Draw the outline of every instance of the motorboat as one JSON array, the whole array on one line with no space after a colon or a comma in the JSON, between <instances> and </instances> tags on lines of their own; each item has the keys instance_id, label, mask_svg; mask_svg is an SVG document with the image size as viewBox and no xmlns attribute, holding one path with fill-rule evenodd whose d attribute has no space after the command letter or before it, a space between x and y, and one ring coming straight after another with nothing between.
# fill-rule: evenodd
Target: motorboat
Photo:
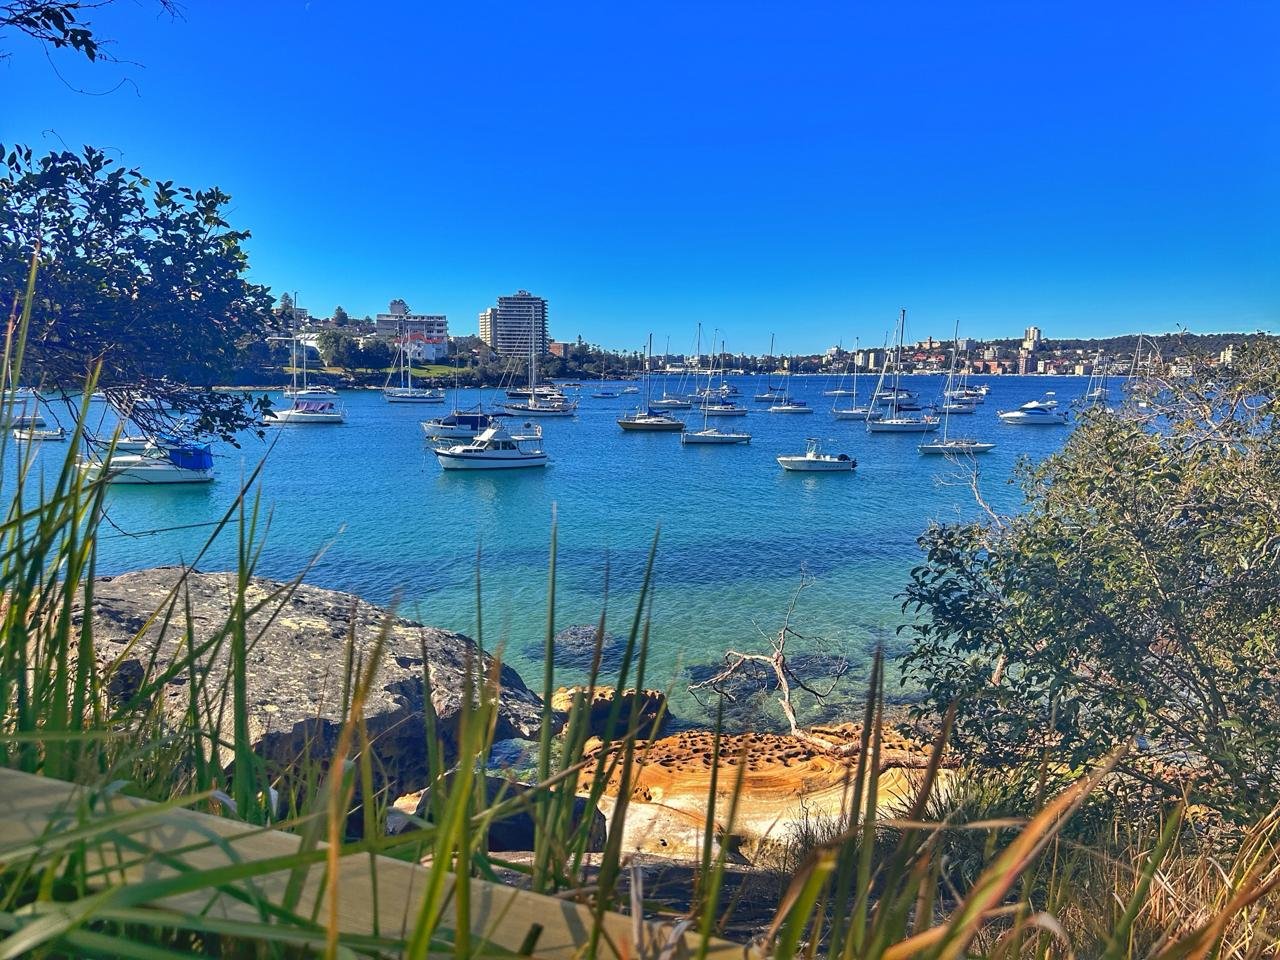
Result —
<instances>
[{"instance_id":1,"label":"motorboat","mask_svg":"<svg viewBox=\"0 0 1280 960\"><path fill-rule=\"evenodd\" d=\"M634 386L627 386L620 391L620 395L637 395L639 392L639 388Z\"/></svg>"},{"instance_id":2,"label":"motorboat","mask_svg":"<svg viewBox=\"0 0 1280 960\"><path fill-rule=\"evenodd\" d=\"M1065 425L1068 417L1067 412L1038 405L1036 400L1015 410L1009 411L998 411L997 415L1002 422L1013 425L1050 426Z\"/></svg>"},{"instance_id":3,"label":"motorboat","mask_svg":"<svg viewBox=\"0 0 1280 960\"><path fill-rule=\"evenodd\" d=\"M565 394L555 387L547 385L538 385L534 390L527 387L510 387L504 391L507 398L515 400L529 400L536 396L540 400L551 402L556 401L562 401L566 399Z\"/></svg>"},{"instance_id":4,"label":"motorboat","mask_svg":"<svg viewBox=\"0 0 1280 960\"><path fill-rule=\"evenodd\" d=\"M1041 409L1046 410L1055 410L1059 405L1054 391L1047 391L1041 399L1030 401L1021 405L1020 409L1025 410Z\"/></svg>"},{"instance_id":5,"label":"motorboat","mask_svg":"<svg viewBox=\"0 0 1280 960\"><path fill-rule=\"evenodd\" d=\"M783 402L770 406L768 412L776 414L810 414L815 411L803 401L788 398L784 398Z\"/></svg>"},{"instance_id":6,"label":"motorboat","mask_svg":"<svg viewBox=\"0 0 1280 960\"><path fill-rule=\"evenodd\" d=\"M345 422L345 413L339 405L329 400L305 399L296 399L288 409L270 412L269 418L280 424L340 424Z\"/></svg>"},{"instance_id":7,"label":"motorboat","mask_svg":"<svg viewBox=\"0 0 1280 960\"><path fill-rule=\"evenodd\" d=\"M699 431L684 431L681 436L681 444L687 444L724 445L749 443L751 439L751 434L743 432L722 431L715 427L708 427Z\"/></svg>"},{"instance_id":8,"label":"motorboat","mask_svg":"<svg viewBox=\"0 0 1280 960\"><path fill-rule=\"evenodd\" d=\"M15 427L12 432L15 440L31 442L38 441L65 441L68 435L66 429L60 426L53 429L33 427Z\"/></svg>"},{"instance_id":9,"label":"motorboat","mask_svg":"<svg viewBox=\"0 0 1280 960\"><path fill-rule=\"evenodd\" d=\"M490 427L502 422L498 419L509 415L502 413L493 413L454 411L446 416L422 422L421 427L426 436L432 439L455 439L472 440Z\"/></svg>"},{"instance_id":10,"label":"motorboat","mask_svg":"<svg viewBox=\"0 0 1280 960\"><path fill-rule=\"evenodd\" d=\"M806 438L806 452L801 455L781 455L776 458L780 466L786 471L809 472L852 472L856 467L856 461L846 454L835 455L823 453L821 449L821 441L817 438Z\"/></svg>"},{"instance_id":11,"label":"motorboat","mask_svg":"<svg viewBox=\"0 0 1280 960\"><path fill-rule=\"evenodd\" d=\"M487 470L544 467L549 459L542 445L541 427L527 422L520 434L511 433L503 424L499 423L487 428L469 443L436 447L433 452L444 470Z\"/></svg>"},{"instance_id":12,"label":"motorboat","mask_svg":"<svg viewBox=\"0 0 1280 960\"><path fill-rule=\"evenodd\" d=\"M10 421L9 426L15 430L25 430L38 429L46 427L47 423L43 416L37 413L35 414L21 414L15 417Z\"/></svg>"},{"instance_id":13,"label":"motorboat","mask_svg":"<svg viewBox=\"0 0 1280 960\"><path fill-rule=\"evenodd\" d=\"M207 483L214 479L212 454L209 444L191 444L186 446L167 448L153 445L147 452L130 454L114 454L104 457L93 455L81 458L80 467L90 479L104 478L107 483L142 485L151 484Z\"/></svg>"},{"instance_id":14,"label":"motorboat","mask_svg":"<svg viewBox=\"0 0 1280 960\"><path fill-rule=\"evenodd\" d=\"M949 415L971 415L976 413L976 405L970 402L959 400L944 400L940 408L942 413Z\"/></svg>"}]
</instances>

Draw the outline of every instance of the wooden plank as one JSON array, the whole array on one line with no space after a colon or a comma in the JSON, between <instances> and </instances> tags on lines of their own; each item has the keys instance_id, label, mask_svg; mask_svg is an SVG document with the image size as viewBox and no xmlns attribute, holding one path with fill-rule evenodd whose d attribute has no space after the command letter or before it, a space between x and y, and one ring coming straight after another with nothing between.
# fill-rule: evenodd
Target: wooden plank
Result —
<instances>
[{"instance_id":1,"label":"wooden plank","mask_svg":"<svg viewBox=\"0 0 1280 960\"><path fill-rule=\"evenodd\" d=\"M238 822L188 810L164 809L146 801L116 796L89 815L82 813L92 795L85 787L0 768L0 866L5 866L18 846L61 833L93 819L135 811L143 814L127 826L128 837L143 852L100 846L90 852L89 870L103 870L102 887L175 877L184 869L198 870L291 855L301 847L299 836L279 831L264 831ZM518 951L535 925L541 926L534 955L554 960L580 958L595 918L587 906L479 880L470 880L472 937L507 951ZM404 937L411 928L432 868L360 852L339 860L338 928L345 934ZM633 918L614 913L605 915L599 956L621 960L659 957L673 935L673 923L642 922L642 944L636 945ZM224 893L202 890L163 897L147 906L250 922L261 921L260 907ZM308 869L297 912L327 917L328 899L320 901L325 867L321 862ZM282 903L291 871L281 870L254 877L251 888L274 906ZM707 954L716 960L737 960L751 955L744 946L716 939ZM676 935L672 960L696 955L697 934ZM455 899L450 895L441 927L451 930L456 927ZM371 883L371 871L377 871L377 897ZM451 872L446 879L451 891L455 877Z\"/></svg>"}]
</instances>

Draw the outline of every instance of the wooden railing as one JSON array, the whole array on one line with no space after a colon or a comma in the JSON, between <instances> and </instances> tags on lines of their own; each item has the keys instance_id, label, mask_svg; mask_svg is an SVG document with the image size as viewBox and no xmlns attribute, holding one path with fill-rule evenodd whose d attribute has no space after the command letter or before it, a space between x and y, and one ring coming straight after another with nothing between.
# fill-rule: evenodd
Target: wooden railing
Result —
<instances>
[{"instance_id":1,"label":"wooden railing","mask_svg":"<svg viewBox=\"0 0 1280 960\"><path fill-rule=\"evenodd\" d=\"M86 870L102 888L174 877L186 871L204 871L233 864L280 858L283 862L300 850L303 840L295 834L257 828L236 821L120 796L99 803L92 814L86 813L89 792L76 785L9 770L0 770L0 869L14 866L5 859L20 847L83 825L86 819L138 813L118 830L127 830L130 848L122 866L114 846L89 846ZM583 957L591 930L597 921L594 911L585 905L475 879L470 881L469 928L478 952L506 951L562 960ZM337 928L346 936L407 937L432 868L363 852L343 856L338 862ZM673 924L644 921L613 913L604 915L597 956L622 960L680 960L697 954L698 938ZM261 923L264 902L278 907L286 902L286 889L295 871L286 868L260 874L244 884L256 895L248 899L210 889L163 895L146 905L185 914ZM308 867L294 911L305 916L327 917L328 903L324 889L325 863ZM743 946L719 940L709 943L708 957L718 960L737 960L748 954ZM441 926L446 931L457 930L456 897L449 895ZM456 877L450 872L447 878L451 893ZM371 878L376 873L376 894Z\"/></svg>"}]
</instances>

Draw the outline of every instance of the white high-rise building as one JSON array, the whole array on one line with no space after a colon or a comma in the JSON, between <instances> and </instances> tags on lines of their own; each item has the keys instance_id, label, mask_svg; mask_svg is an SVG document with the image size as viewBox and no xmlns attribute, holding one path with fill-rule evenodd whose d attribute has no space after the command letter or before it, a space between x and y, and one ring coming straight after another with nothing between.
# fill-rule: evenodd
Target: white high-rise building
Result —
<instances>
[{"instance_id":1,"label":"white high-rise building","mask_svg":"<svg viewBox=\"0 0 1280 960\"><path fill-rule=\"evenodd\" d=\"M547 301L521 289L512 295L499 297L497 306L488 308L479 314L479 337L501 356L528 356L532 336L533 349L540 355L547 353L549 344L547 316Z\"/></svg>"}]
</instances>

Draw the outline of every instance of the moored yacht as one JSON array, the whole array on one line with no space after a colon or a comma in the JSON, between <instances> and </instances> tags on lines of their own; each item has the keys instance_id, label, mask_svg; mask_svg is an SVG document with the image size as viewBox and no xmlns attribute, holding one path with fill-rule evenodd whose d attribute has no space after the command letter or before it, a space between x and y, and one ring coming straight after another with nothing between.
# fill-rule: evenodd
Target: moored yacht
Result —
<instances>
[{"instance_id":1,"label":"moored yacht","mask_svg":"<svg viewBox=\"0 0 1280 960\"><path fill-rule=\"evenodd\" d=\"M806 453L799 455L781 455L776 458L780 466L786 471L807 472L852 472L856 467L856 461L846 454L835 455L823 453L821 449L821 441L817 438L806 438Z\"/></svg>"},{"instance_id":2,"label":"moored yacht","mask_svg":"<svg viewBox=\"0 0 1280 960\"><path fill-rule=\"evenodd\" d=\"M289 408L269 413L267 418L279 424L340 424L345 422L345 412L339 405L330 400L308 399L295 399Z\"/></svg>"},{"instance_id":3,"label":"moored yacht","mask_svg":"<svg viewBox=\"0 0 1280 960\"><path fill-rule=\"evenodd\" d=\"M104 478L107 483L142 485L151 484L207 483L214 479L212 453L208 444L191 444L183 446L166 448L155 446L140 454L115 454L104 457L92 455L80 458L80 467L90 479Z\"/></svg>"},{"instance_id":4,"label":"moored yacht","mask_svg":"<svg viewBox=\"0 0 1280 960\"><path fill-rule=\"evenodd\" d=\"M505 414L456 410L445 416L421 422L421 427L426 436L432 439L459 439L468 440L473 439L490 427L500 423Z\"/></svg>"},{"instance_id":5,"label":"moored yacht","mask_svg":"<svg viewBox=\"0 0 1280 960\"><path fill-rule=\"evenodd\" d=\"M960 400L948 399L956 396L957 392L954 388L959 351L958 321L957 320L954 338L955 345L943 395L942 413L943 433L940 439L927 441L918 445L918 450L921 454L944 455L970 455L989 452L996 447L994 443L982 441L972 437L950 437L950 418L957 413L972 414L975 408L972 404Z\"/></svg>"},{"instance_id":6,"label":"moored yacht","mask_svg":"<svg viewBox=\"0 0 1280 960\"><path fill-rule=\"evenodd\" d=\"M433 451L444 470L487 470L544 467L549 459L542 445L542 429L534 424L525 424L521 434L513 434L500 423L487 428L469 443L436 447Z\"/></svg>"},{"instance_id":7,"label":"moored yacht","mask_svg":"<svg viewBox=\"0 0 1280 960\"><path fill-rule=\"evenodd\" d=\"M1008 411L998 411L997 415L1002 422L1013 425L1050 426L1065 425L1067 421L1067 412L1040 405L1035 400L1014 410Z\"/></svg>"}]
</instances>

